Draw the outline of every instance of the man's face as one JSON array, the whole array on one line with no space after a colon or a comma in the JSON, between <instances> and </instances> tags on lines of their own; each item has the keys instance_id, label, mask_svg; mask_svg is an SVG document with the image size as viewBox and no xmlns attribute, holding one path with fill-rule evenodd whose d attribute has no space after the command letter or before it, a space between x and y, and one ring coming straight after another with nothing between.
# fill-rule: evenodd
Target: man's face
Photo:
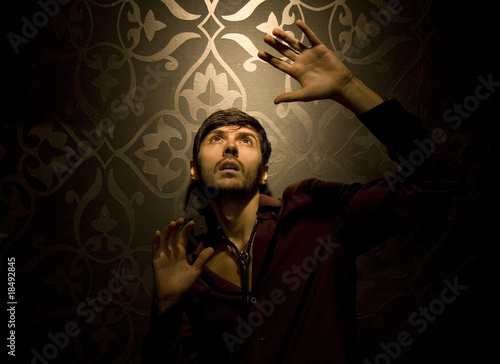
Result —
<instances>
[{"instance_id":1,"label":"man's face","mask_svg":"<svg viewBox=\"0 0 500 364\"><path fill-rule=\"evenodd\" d=\"M267 165L261 172L262 157L259 138L257 133L253 128L234 126L227 126L215 129L208 134L202 142L200 148L198 156L199 167L195 165L194 161L191 162L191 175L193 180L200 180L205 185L211 188L219 189L221 191L257 192L259 184L264 184L267 179Z\"/></svg>"}]
</instances>

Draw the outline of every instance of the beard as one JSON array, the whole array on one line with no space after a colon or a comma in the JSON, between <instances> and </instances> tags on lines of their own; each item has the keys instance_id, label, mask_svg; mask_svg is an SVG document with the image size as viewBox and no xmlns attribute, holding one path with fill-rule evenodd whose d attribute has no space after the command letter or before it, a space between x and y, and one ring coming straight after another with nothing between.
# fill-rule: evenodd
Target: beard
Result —
<instances>
[{"instance_id":1,"label":"beard","mask_svg":"<svg viewBox=\"0 0 500 364\"><path fill-rule=\"evenodd\" d=\"M259 185L260 167L252 170L246 169L236 158L226 158L217 163L214 168L207 167L201 163L199 170L200 182L204 187L214 191L215 193L226 194L235 194L239 196L257 193L259 189ZM219 167L226 161L231 160L239 165L239 170L234 176L230 173L224 174L224 172L219 171Z\"/></svg>"}]
</instances>

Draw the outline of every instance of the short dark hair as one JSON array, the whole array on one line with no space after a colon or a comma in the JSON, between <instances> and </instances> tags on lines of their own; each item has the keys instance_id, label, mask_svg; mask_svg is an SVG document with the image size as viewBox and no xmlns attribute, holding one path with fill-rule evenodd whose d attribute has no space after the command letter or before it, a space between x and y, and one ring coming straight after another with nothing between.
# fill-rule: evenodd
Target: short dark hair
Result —
<instances>
[{"instance_id":1,"label":"short dark hair","mask_svg":"<svg viewBox=\"0 0 500 364\"><path fill-rule=\"evenodd\" d=\"M261 169L268 163L271 153L271 144L264 129L257 119L240 110L233 108L217 111L210 115L201 125L194 139L193 148L193 159L198 167L198 156L202 142L209 133L214 130L221 127L230 126L249 127L253 129L258 133L262 157L262 162Z\"/></svg>"}]
</instances>

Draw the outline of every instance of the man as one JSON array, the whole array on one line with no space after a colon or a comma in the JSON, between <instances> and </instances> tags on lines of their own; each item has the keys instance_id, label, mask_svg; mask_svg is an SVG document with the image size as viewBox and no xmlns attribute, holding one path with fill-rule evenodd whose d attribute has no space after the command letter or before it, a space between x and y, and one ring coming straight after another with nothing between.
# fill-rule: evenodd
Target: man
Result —
<instances>
[{"instance_id":1,"label":"man","mask_svg":"<svg viewBox=\"0 0 500 364\"><path fill-rule=\"evenodd\" d=\"M382 179L366 184L345 185L312 179L299 182L287 188L279 200L259 193L259 187L266 183L268 170L267 163L271 149L264 130L255 119L239 111L227 110L213 114L201 126L194 142L190 176L197 185L216 192L209 199L208 213L209 231L194 252L186 252L186 242L195 222L174 221L162 232L157 231L153 243L153 263L155 275L155 301L151 318L151 330L145 340L143 361L158 363L352 363L356 361L356 319L355 314L356 256L401 231L430 210L449 201L461 181L461 170L453 155L442 145L432 144L432 151L418 168L393 181ZM351 110L385 145L394 160L406 158L417 148L415 141L432 141L417 118L409 114L394 100L387 101L364 85L327 49L300 19L297 24L312 45L308 47L281 30L275 29L273 33L280 41L267 34L264 41L289 59L290 64L261 51L258 57L299 81L301 89L277 96L274 103L331 98Z\"/></svg>"}]
</instances>

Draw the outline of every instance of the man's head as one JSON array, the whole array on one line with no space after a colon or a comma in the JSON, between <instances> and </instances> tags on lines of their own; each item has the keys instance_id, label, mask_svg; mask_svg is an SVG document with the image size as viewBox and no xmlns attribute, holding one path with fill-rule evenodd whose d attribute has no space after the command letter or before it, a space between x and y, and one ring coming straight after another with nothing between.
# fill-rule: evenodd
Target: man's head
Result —
<instances>
[{"instance_id":1,"label":"man's head","mask_svg":"<svg viewBox=\"0 0 500 364\"><path fill-rule=\"evenodd\" d=\"M205 185L222 190L232 190L237 191L252 190L266 183L267 177L268 162L271 152L271 145L267 138L266 132L257 120L249 115L237 109L229 109L212 113L202 124L195 137L193 147L193 159L191 163L191 175L193 180L199 181Z\"/></svg>"}]
</instances>

